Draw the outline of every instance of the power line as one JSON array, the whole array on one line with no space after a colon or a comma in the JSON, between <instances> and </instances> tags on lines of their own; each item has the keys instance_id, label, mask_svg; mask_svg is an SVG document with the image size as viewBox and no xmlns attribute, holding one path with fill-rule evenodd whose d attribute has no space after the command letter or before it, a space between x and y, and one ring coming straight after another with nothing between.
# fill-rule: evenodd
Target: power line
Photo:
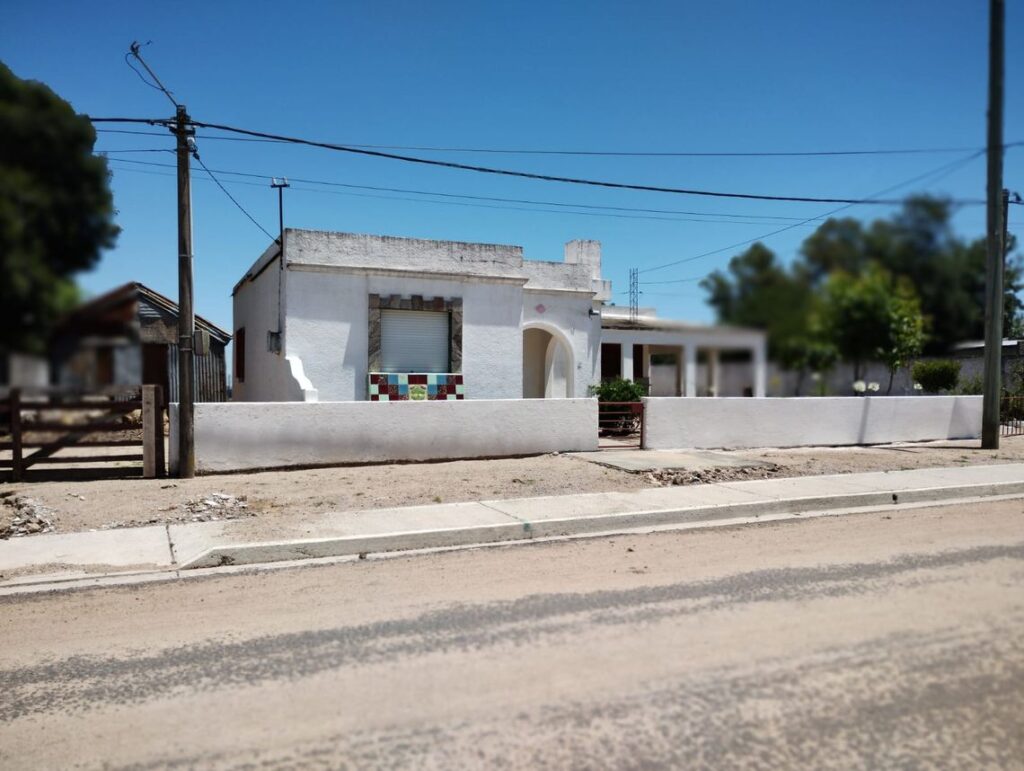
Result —
<instances>
[{"instance_id":1,"label":"power line","mask_svg":"<svg viewBox=\"0 0 1024 771\"><path fill-rule=\"evenodd\" d=\"M503 148L422 146L418 145L393 145L344 142L339 144L354 148L366 149L495 154L578 156L619 157L811 157L932 154L971 152L980 149L975 147L951 147L818 151L760 151L754 152L712 151L631 151L605 150L601 151ZM210 140L267 143L289 143L284 139L278 139L213 135L203 134L196 137ZM138 132L122 130L100 129L105 132L160 136L159 132ZM1022 145L1024 141L1005 144L1004 148Z\"/></svg>"},{"instance_id":2,"label":"power line","mask_svg":"<svg viewBox=\"0 0 1024 771\"><path fill-rule=\"evenodd\" d=\"M483 166L404 155L256 131L220 124L192 121L190 125L262 138L279 140L290 143L304 145L364 156L382 158L423 165L497 175L546 181L606 188L736 199L781 201L811 203L827 203L858 204L862 203L893 204L899 201L877 199L831 198L804 196L791 196L713 191L684 188L678 188L567 177Z\"/></svg>"},{"instance_id":3,"label":"power line","mask_svg":"<svg viewBox=\"0 0 1024 771\"><path fill-rule=\"evenodd\" d=\"M568 208L577 208L602 211L653 214L684 215L694 215L698 217L720 217L726 219L685 219L681 217L671 217L675 220L709 223L738 224L763 224L752 220L793 220L803 222L802 218L772 215L743 214L666 209L653 209L634 207L605 206L590 204L458 194L436 191L363 185L312 179L290 176L289 179L300 184L312 184L352 189L434 196L472 200ZM269 180L273 178L269 175L221 169L213 171L220 174ZM125 163L173 168L172 164L123 159L115 159ZM292 188L299 190L310 188Z\"/></svg>"},{"instance_id":4,"label":"power line","mask_svg":"<svg viewBox=\"0 0 1024 771\"><path fill-rule=\"evenodd\" d=\"M569 209L575 208L599 211L668 215L695 215L696 218L678 217L623 217L628 218L682 221L716 224L764 224L753 220L771 220L794 221L800 226L826 217L803 218L774 215L744 214L667 209L654 209L634 207L624 207L553 201L456 194L437 191L362 185L289 176L291 181L301 184L311 184L351 189L433 196L471 200L521 204L532 206L551 206ZM271 175L220 169L213 169L218 174L268 180L272 179ZM173 164L127 159L111 159L124 163L172 168ZM375 197L390 200L400 200L426 202L419 199L403 198L392 196L363 196L356 197ZM548 211L537 209L524 209L516 207L481 207L486 208L509 208L526 211ZM331 192L293 186L293 190L303 190L309 192ZM719 217L728 219L703 219L703 217ZM616 213L602 216L616 217ZM571 212L582 215L586 212Z\"/></svg>"},{"instance_id":5,"label":"power line","mask_svg":"<svg viewBox=\"0 0 1024 771\"><path fill-rule=\"evenodd\" d=\"M165 87L158 77L140 55L140 44L136 41L130 45L129 51L125 55L125 61L139 76L146 84L164 93L174 106L178 110L181 106L174 97L171 91ZM143 67L155 83L149 83L136 68L131 65L129 56L134 57ZM144 45L149 45L151 40Z\"/></svg>"},{"instance_id":6,"label":"power line","mask_svg":"<svg viewBox=\"0 0 1024 771\"><path fill-rule=\"evenodd\" d=\"M967 156L891 186L867 198L862 202L879 203L879 196L885 195L895 190L920 181L929 177L935 177L934 182L953 172L982 155L985 151L981 150ZM801 222L795 223L751 239L693 256L673 261L641 270L642 274L693 261L751 244L811 222L815 218L810 218ZM850 203L832 210L820 216L830 217L861 202ZM642 282L647 285L663 283L664 282Z\"/></svg>"},{"instance_id":7,"label":"power line","mask_svg":"<svg viewBox=\"0 0 1024 771\"><path fill-rule=\"evenodd\" d=\"M174 150L167 148L158 148L154 149L109 149L95 150L94 152L99 155L114 154L145 153L173 153Z\"/></svg>"},{"instance_id":8,"label":"power line","mask_svg":"<svg viewBox=\"0 0 1024 771\"><path fill-rule=\"evenodd\" d=\"M125 53L124 58L125 62L136 74L144 84L156 90L162 90L160 87L149 81L137 67L132 63L130 58L133 53L130 51Z\"/></svg>"},{"instance_id":9,"label":"power line","mask_svg":"<svg viewBox=\"0 0 1024 771\"><path fill-rule=\"evenodd\" d=\"M260 230L272 240L276 240L276 237L270 234L237 200L211 171L207 167L200 157L198 151L191 153L196 161L209 176L212 181L218 186L237 208Z\"/></svg>"},{"instance_id":10,"label":"power line","mask_svg":"<svg viewBox=\"0 0 1024 771\"><path fill-rule=\"evenodd\" d=\"M714 224L745 225L755 225L762 226L766 223L760 221L754 222L739 220L707 220L677 217L666 217L635 215L585 211L575 211L570 209L558 210L517 206L507 206L446 200L436 200L334 190L292 185L290 190L314 193L378 199L392 201L406 201L415 203L515 211L545 213L549 214L634 219L656 220L674 222L700 222ZM141 169L116 167L118 171L165 176L174 176L173 174ZM226 180L225 184L242 185L264 188L266 185L240 180ZM127 163L140 163L124 159L114 158L110 162ZM159 166L169 166L169 164L148 163L144 165ZM226 172L214 170L218 175Z\"/></svg>"},{"instance_id":11,"label":"power line","mask_svg":"<svg viewBox=\"0 0 1024 771\"><path fill-rule=\"evenodd\" d=\"M153 126L162 125L171 128L175 123L173 119L161 118L116 117L96 117L87 115L83 115L83 117L93 123L113 123L144 124ZM162 136L164 134L154 134Z\"/></svg>"}]
</instances>

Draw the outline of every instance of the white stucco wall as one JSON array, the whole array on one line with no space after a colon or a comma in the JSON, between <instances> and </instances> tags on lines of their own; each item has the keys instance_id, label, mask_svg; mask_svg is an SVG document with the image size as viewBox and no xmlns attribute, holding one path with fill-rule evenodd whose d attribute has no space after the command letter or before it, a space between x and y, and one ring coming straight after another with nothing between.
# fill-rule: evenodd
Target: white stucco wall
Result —
<instances>
[{"instance_id":1,"label":"white stucco wall","mask_svg":"<svg viewBox=\"0 0 1024 771\"><path fill-rule=\"evenodd\" d=\"M893 442L975 438L980 435L982 400L979 396L915 396L907 397L743 398L645 398L645 447L652 449L698 448L745 448L867 444Z\"/></svg>"},{"instance_id":2,"label":"white stucco wall","mask_svg":"<svg viewBox=\"0 0 1024 771\"><path fill-rule=\"evenodd\" d=\"M50 373L49 363L45 357L28 354L13 352L8 355L7 366L8 382L0 384L20 388L45 387L49 385Z\"/></svg>"},{"instance_id":3,"label":"white stucco wall","mask_svg":"<svg viewBox=\"0 0 1024 771\"><path fill-rule=\"evenodd\" d=\"M312 465L524 455L556 451L588 451L597 449L597 403L595 399L527 400L499 400L416 402L252 403L202 403L195 406L196 469L202 472ZM170 460L172 469L177 465L177 404L171 406Z\"/></svg>"},{"instance_id":4,"label":"white stucco wall","mask_svg":"<svg viewBox=\"0 0 1024 771\"><path fill-rule=\"evenodd\" d=\"M572 353L573 389L571 396L581 398L589 396L589 387L600 380L600 345L601 339L600 316L590 314L593 303L591 294L571 292L547 292L526 289L523 293L522 306L522 327L543 329L563 340Z\"/></svg>"},{"instance_id":5,"label":"white stucco wall","mask_svg":"<svg viewBox=\"0 0 1024 771\"><path fill-rule=\"evenodd\" d=\"M281 355L266 353L266 332L277 329L278 268L272 263L262 274L259 268L277 254L272 246L251 269L235 291L235 328L246 326L246 383L235 383L235 401L281 401L303 398L314 391L321 401L366 400L368 365L368 302L369 294L461 298L463 310L462 362L466 399L501 399L522 397L523 327L535 324L563 340L573 358L570 396L584 397L599 372L600 319L590 316L595 290L594 271L600 267L599 245L591 247L589 261L560 263L523 260L522 247L295 230L285 231L286 268L283 274L283 334ZM284 359L301 363L306 380L300 384L293 375L295 368L283 365Z\"/></svg>"},{"instance_id":6,"label":"white stucco wall","mask_svg":"<svg viewBox=\"0 0 1024 771\"><path fill-rule=\"evenodd\" d=\"M491 283L484 280L454 280L422 279L415 276L381 276L329 270L313 270L293 267L288 272L286 287L287 324L284 353L302 359L305 373L323 401L366 400L368 365L368 299L370 294L456 298L463 300L463 372L467 399L517 399L521 394L522 340L520 330L522 287L515 283Z\"/></svg>"},{"instance_id":7,"label":"white stucco wall","mask_svg":"<svg viewBox=\"0 0 1024 771\"><path fill-rule=\"evenodd\" d=\"M269 264L252 279L243 280L236 288L233 298L233 334L245 327L245 381L239 381L237 372L232 366L232 400L237 401L253 401L297 399L289 365L285 360L285 354L268 351L267 333L278 330L279 319L278 312L279 282L288 280L282 274L275 257L265 254Z\"/></svg>"}]
</instances>

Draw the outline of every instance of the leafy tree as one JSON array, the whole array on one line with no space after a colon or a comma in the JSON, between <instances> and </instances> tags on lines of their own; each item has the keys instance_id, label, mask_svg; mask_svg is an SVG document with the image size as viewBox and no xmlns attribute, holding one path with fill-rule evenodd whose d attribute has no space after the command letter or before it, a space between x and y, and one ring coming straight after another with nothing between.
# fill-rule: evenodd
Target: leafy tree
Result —
<instances>
[{"instance_id":1,"label":"leafy tree","mask_svg":"<svg viewBox=\"0 0 1024 771\"><path fill-rule=\"evenodd\" d=\"M853 364L855 381L861 379L864 365L890 346L892 293L890 277L875 265L859 276L837 271L831 275L824 287L823 317L828 339L832 341L841 357Z\"/></svg>"},{"instance_id":2,"label":"leafy tree","mask_svg":"<svg viewBox=\"0 0 1024 771\"><path fill-rule=\"evenodd\" d=\"M840 355L854 365L855 381L861 378L863 365L870 360L881 360L888 367L890 375L887 393L891 392L894 373L921 352L925 337L925 321L921 313L920 302L911 284L905 279L894 277L875 263L871 263L859 276L838 272L832 274L823 289L822 310L827 339L832 341Z\"/></svg>"},{"instance_id":3,"label":"leafy tree","mask_svg":"<svg viewBox=\"0 0 1024 771\"><path fill-rule=\"evenodd\" d=\"M795 272L811 284L816 286L822 284L830 275L838 270L855 276L864 268L869 257L867 236L860 222L852 218L835 219L829 218L801 245L800 258L794 267Z\"/></svg>"},{"instance_id":4,"label":"leafy tree","mask_svg":"<svg viewBox=\"0 0 1024 771\"><path fill-rule=\"evenodd\" d=\"M847 276L832 288L841 289L876 264L893 277L887 280L898 288L902 281L912 286L919 302L919 315L924 317L923 352L930 355L943 354L959 342L984 337L985 239L965 241L955 235L951 226L953 207L948 199L931 196L911 196L894 215L865 224L851 218L828 219L805 240L796 259L788 269L760 242L732 259L727 271L715 271L702 284L720 322L764 328L769 334L769 356L791 370L815 372L804 355L809 346L835 343L845 357L853 341L848 337L841 344L814 328L816 294L828 299L827 288L838 273ZM1024 307L1019 296L1024 287L1024 265L1011 234L1005 275L1004 328L1006 336L1024 336ZM916 348L917 322L903 325L904 344L886 348L902 362L910 357L904 351ZM864 321L870 325L861 337L868 341L882 320ZM904 321L918 316L909 312Z\"/></svg>"},{"instance_id":5,"label":"leafy tree","mask_svg":"<svg viewBox=\"0 0 1024 771\"><path fill-rule=\"evenodd\" d=\"M895 291L889 306L889 338L886 345L880 349L880 357L889 370L889 379L886 394L891 393L895 372L921 353L925 340L925 320L921 313L920 302L909 283L905 279L896 282Z\"/></svg>"},{"instance_id":6,"label":"leafy tree","mask_svg":"<svg viewBox=\"0 0 1024 771\"><path fill-rule=\"evenodd\" d=\"M43 351L54 320L75 304L79 296L71 276L96 265L102 249L112 247L120 230L113 222L114 211L105 159L92 154L96 135L88 119L75 114L71 106L40 82L21 80L0 62L0 204L0 335L0 350Z\"/></svg>"},{"instance_id":7,"label":"leafy tree","mask_svg":"<svg viewBox=\"0 0 1024 771\"><path fill-rule=\"evenodd\" d=\"M757 243L730 261L727 272L715 271L699 284L709 293L708 303L716 310L719 320L724 323L767 330L770 356L778 360L792 342L806 335L808 317L812 300L812 293L806 281L794 276L778 262L774 253L762 244Z\"/></svg>"}]
</instances>

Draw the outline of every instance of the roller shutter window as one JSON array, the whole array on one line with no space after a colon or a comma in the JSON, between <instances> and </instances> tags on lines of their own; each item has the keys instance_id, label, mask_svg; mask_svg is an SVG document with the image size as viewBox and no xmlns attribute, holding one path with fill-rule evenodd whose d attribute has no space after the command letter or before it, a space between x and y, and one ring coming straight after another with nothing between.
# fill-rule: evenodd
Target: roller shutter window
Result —
<instances>
[{"instance_id":1,"label":"roller shutter window","mask_svg":"<svg viewBox=\"0 0 1024 771\"><path fill-rule=\"evenodd\" d=\"M405 373L447 373L450 367L449 358L450 315L446 312L412 311L406 310L381 310L381 368L382 372Z\"/></svg>"}]
</instances>

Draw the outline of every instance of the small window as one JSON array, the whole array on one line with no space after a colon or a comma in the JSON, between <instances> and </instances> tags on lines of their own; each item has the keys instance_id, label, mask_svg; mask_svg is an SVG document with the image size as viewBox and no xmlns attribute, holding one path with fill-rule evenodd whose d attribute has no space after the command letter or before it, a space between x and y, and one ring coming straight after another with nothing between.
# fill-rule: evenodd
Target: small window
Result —
<instances>
[{"instance_id":1,"label":"small window","mask_svg":"<svg viewBox=\"0 0 1024 771\"><path fill-rule=\"evenodd\" d=\"M245 328L239 328L236 332L234 338L234 369L235 377L238 382L244 382L245 376Z\"/></svg>"},{"instance_id":2,"label":"small window","mask_svg":"<svg viewBox=\"0 0 1024 771\"><path fill-rule=\"evenodd\" d=\"M381 310L381 371L397 373L446 373L450 371L450 313L444 312L398 310Z\"/></svg>"}]
</instances>

